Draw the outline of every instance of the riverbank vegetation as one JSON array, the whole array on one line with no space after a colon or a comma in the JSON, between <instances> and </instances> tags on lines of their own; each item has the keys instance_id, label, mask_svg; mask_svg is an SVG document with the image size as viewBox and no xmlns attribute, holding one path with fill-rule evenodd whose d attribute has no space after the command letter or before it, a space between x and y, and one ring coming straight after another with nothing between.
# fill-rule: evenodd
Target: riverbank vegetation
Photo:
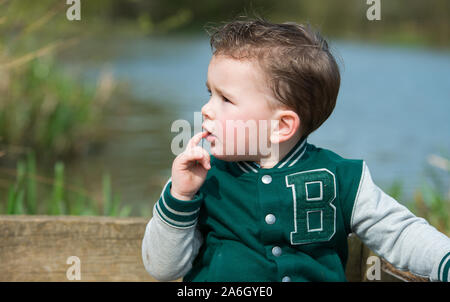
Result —
<instances>
[{"instance_id":1,"label":"riverbank vegetation","mask_svg":"<svg viewBox=\"0 0 450 302\"><path fill-rule=\"evenodd\" d=\"M58 26L59 22L55 22L54 17L57 12L61 12L63 7L56 5L33 16L24 14L28 19L24 18L19 6L14 10L11 2L3 1L0 5L0 10L7 13L0 16L0 147L9 154L15 154L14 150L26 150L31 149L41 157L48 159L72 156L83 153L100 135L98 126L102 121L102 114L114 86L110 75L103 75L94 85L87 85L75 77L64 73L55 59L55 54L60 50L75 45L79 40L77 36L67 36L63 34L48 41L45 37L46 27ZM18 17L13 18L11 14Z\"/></svg>"},{"instance_id":2,"label":"riverbank vegetation","mask_svg":"<svg viewBox=\"0 0 450 302\"><path fill-rule=\"evenodd\" d=\"M56 15L64 12L65 6L60 3L46 1L50 6L31 4L36 10L31 14L31 8L18 1L0 1L0 174L1 212L7 214L28 214L113 215L128 215L129 208L119 211L119 197L112 196L110 176L106 173L103 177L103 200L94 200L79 186L68 187L64 185L64 167L63 160L82 156L100 145L103 137L101 126L110 97L115 88L114 80L110 74L103 74L92 84L87 84L80 79L63 71L55 57L58 51L75 45L80 40L79 36L65 33L50 38L46 37L47 29L56 27L62 22L57 20ZM40 175L36 170L36 156L41 161L54 166L53 178Z\"/></svg>"},{"instance_id":3,"label":"riverbank vegetation","mask_svg":"<svg viewBox=\"0 0 450 302\"><path fill-rule=\"evenodd\" d=\"M1 174L15 178L2 198L5 202L0 203L0 214L9 215L67 215L114 216L119 217L128 216L131 212L131 206L122 205L120 196L112 190L110 174L104 173L102 179L102 195L100 199L97 199L79 185L69 185L65 180L65 175L64 162L58 161L54 166L54 173L52 178L42 176L37 172L35 158L33 152L29 152L24 160L18 160L16 170L0 167Z\"/></svg>"}]
</instances>

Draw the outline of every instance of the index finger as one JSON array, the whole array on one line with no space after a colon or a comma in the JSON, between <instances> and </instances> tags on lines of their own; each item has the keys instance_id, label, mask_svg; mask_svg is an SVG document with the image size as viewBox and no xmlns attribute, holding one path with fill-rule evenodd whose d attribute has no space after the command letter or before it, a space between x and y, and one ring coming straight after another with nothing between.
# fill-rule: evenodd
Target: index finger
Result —
<instances>
[{"instance_id":1,"label":"index finger","mask_svg":"<svg viewBox=\"0 0 450 302\"><path fill-rule=\"evenodd\" d=\"M193 148L194 147L200 142L202 138L206 137L208 131L202 131L193 136L188 143L187 147L189 148Z\"/></svg>"}]
</instances>

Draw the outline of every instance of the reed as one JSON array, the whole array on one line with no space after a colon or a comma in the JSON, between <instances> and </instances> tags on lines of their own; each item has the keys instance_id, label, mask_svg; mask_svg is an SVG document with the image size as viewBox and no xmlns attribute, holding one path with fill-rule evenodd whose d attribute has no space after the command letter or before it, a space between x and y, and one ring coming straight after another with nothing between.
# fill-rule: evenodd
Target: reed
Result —
<instances>
[{"instance_id":1,"label":"reed","mask_svg":"<svg viewBox=\"0 0 450 302\"><path fill-rule=\"evenodd\" d=\"M106 216L125 217L130 215L132 208L130 205L122 205L120 196L112 191L111 178L108 173L104 173L102 177L102 199L98 200L90 196L89 193L78 186L70 186L65 183L64 170L64 164L61 162L56 162L54 166L54 177L51 179L37 175L34 153L29 152L25 160L19 160L15 171L10 171L16 178L13 184L10 184L5 197L6 205L0 208L0 213L10 215L73 215Z\"/></svg>"}]
</instances>

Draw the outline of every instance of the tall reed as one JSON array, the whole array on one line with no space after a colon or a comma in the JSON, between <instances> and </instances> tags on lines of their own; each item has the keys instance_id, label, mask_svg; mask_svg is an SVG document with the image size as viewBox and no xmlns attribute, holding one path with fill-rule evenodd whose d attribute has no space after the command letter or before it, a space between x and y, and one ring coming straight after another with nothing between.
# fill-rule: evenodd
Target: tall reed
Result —
<instances>
[{"instance_id":1,"label":"tall reed","mask_svg":"<svg viewBox=\"0 0 450 302\"><path fill-rule=\"evenodd\" d=\"M111 216L120 217L129 216L132 210L131 205L122 205L120 196L112 191L111 178L108 173L103 174L102 179L102 200L97 200L90 196L88 192L77 186L70 186L65 183L64 170L64 164L58 161L54 166L54 177L50 179L37 175L34 154L30 151L27 155L26 160L19 160L15 171L9 171L16 176L15 182L10 185L6 193L6 197L1 199L6 201L6 205L0 208L0 213L10 215L72 215Z\"/></svg>"}]
</instances>

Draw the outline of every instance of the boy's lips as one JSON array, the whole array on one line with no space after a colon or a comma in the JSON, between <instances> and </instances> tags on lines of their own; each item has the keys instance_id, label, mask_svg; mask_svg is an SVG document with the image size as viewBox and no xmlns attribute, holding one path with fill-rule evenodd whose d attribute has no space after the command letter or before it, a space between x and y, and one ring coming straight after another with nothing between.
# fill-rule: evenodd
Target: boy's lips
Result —
<instances>
[{"instance_id":1,"label":"boy's lips","mask_svg":"<svg viewBox=\"0 0 450 302\"><path fill-rule=\"evenodd\" d=\"M201 127L208 132L207 133L207 134L205 138L208 142L212 142L216 140L216 136L207 128L203 126Z\"/></svg>"},{"instance_id":2,"label":"boy's lips","mask_svg":"<svg viewBox=\"0 0 450 302\"><path fill-rule=\"evenodd\" d=\"M212 132L206 129L205 129L207 132L207 136L206 134L205 138L208 142L212 142L215 141L216 137Z\"/></svg>"},{"instance_id":3,"label":"boy's lips","mask_svg":"<svg viewBox=\"0 0 450 302\"><path fill-rule=\"evenodd\" d=\"M213 134L212 135L209 131L208 134L205 138L207 141L211 143L215 141L216 139L216 138Z\"/></svg>"}]
</instances>

